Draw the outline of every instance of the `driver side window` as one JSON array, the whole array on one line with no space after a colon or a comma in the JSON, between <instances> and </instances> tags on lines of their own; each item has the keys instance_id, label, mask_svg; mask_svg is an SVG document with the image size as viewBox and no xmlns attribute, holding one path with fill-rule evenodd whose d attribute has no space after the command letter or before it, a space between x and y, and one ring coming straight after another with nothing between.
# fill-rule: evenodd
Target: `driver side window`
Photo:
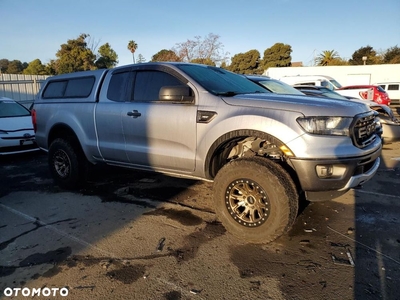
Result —
<instances>
[{"instance_id":1,"label":"driver side window","mask_svg":"<svg viewBox=\"0 0 400 300\"><path fill-rule=\"evenodd\" d=\"M161 87L166 86L178 86L184 84L175 77L170 74L160 71L146 70L148 71L137 71L136 73L133 92L133 101L140 102L159 101L159 94Z\"/></svg>"}]
</instances>

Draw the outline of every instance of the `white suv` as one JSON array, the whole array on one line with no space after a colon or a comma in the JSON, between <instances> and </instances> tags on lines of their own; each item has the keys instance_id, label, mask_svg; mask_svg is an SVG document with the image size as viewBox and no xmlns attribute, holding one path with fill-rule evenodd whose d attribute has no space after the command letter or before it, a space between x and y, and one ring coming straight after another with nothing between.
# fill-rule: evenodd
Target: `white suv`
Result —
<instances>
[{"instance_id":1,"label":"white suv","mask_svg":"<svg viewBox=\"0 0 400 300\"><path fill-rule=\"evenodd\" d=\"M374 85L378 85L384 89L388 94L390 99L394 102L400 102L400 82L380 82L382 83L377 83Z\"/></svg>"},{"instance_id":2,"label":"white suv","mask_svg":"<svg viewBox=\"0 0 400 300\"><path fill-rule=\"evenodd\" d=\"M342 87L335 79L329 76L321 75L298 75L294 76L285 76L278 79L290 85L308 85L321 86L329 88L329 89L334 90Z\"/></svg>"}]
</instances>

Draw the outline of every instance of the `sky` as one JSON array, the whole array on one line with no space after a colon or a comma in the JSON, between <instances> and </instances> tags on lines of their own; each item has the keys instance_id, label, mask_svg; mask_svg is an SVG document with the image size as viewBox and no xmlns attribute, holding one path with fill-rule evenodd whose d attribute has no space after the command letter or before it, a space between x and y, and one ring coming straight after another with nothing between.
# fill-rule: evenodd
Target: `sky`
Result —
<instances>
[{"instance_id":1,"label":"sky","mask_svg":"<svg viewBox=\"0 0 400 300\"><path fill-rule=\"evenodd\" d=\"M39 58L44 65L56 57L57 52L68 40L77 38L82 33L89 34L91 41L100 45L109 43L118 56L119 66L133 63L132 55L127 47L129 41L134 40L138 45L135 56L141 55L148 61L158 52L163 49L171 49L178 44L201 35L203 39L210 33L218 35L224 51L229 53L228 57L255 49L259 51L262 57L265 49L272 47L276 42L290 45L292 49L292 62L301 62L306 66L312 65L313 59L326 50L335 50L343 59L349 59L356 50L366 46L372 46L378 53L395 46L400 47L400 0L339 0L333 1L297 0L123 0L0 0L0 59L17 60L28 63Z\"/></svg>"}]
</instances>

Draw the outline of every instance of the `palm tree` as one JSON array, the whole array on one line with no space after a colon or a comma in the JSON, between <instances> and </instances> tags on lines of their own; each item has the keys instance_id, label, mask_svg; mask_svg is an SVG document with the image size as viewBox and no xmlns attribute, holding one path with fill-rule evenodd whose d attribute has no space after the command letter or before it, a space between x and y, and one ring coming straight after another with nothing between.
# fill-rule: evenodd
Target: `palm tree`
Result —
<instances>
[{"instance_id":1,"label":"palm tree","mask_svg":"<svg viewBox=\"0 0 400 300\"><path fill-rule=\"evenodd\" d=\"M135 59L134 54L136 50L138 47L137 43L135 41L131 40L131 42L130 40L127 47L128 49L132 54L133 56L133 63L135 63Z\"/></svg>"},{"instance_id":2,"label":"palm tree","mask_svg":"<svg viewBox=\"0 0 400 300\"><path fill-rule=\"evenodd\" d=\"M316 59L317 64L321 66L325 66L329 65L334 61L340 58L338 52L334 50L326 50L322 52Z\"/></svg>"}]
</instances>

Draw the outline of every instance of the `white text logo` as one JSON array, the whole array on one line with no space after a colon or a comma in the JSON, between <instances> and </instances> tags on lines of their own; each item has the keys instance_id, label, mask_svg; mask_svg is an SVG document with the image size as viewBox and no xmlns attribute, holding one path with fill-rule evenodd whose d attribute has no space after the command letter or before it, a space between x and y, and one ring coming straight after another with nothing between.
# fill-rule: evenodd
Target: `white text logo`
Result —
<instances>
[{"instance_id":1,"label":"white text logo","mask_svg":"<svg viewBox=\"0 0 400 300\"><path fill-rule=\"evenodd\" d=\"M4 291L4 295L9 297L12 296L17 296L21 295L25 297L34 296L43 296L47 297L51 296L55 296L59 295L64 297L68 296L69 290L66 288L35 288L29 289L31 288L24 287L26 288L6 288Z\"/></svg>"}]
</instances>

